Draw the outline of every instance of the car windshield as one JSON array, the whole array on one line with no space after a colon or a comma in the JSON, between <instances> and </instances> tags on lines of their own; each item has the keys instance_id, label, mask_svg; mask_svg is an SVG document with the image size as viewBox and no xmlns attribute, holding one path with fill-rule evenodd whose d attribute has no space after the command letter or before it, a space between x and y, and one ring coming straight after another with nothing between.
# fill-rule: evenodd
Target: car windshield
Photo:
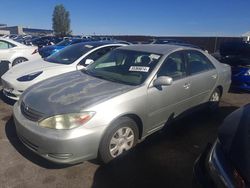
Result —
<instances>
[{"instance_id":1,"label":"car windshield","mask_svg":"<svg viewBox=\"0 0 250 188\"><path fill-rule=\"evenodd\" d=\"M67 47L63 49L58 52L51 55L44 59L46 61L53 63L63 64L68 65L73 63L83 55L93 49L93 46L86 44L79 43Z\"/></svg>"},{"instance_id":2,"label":"car windshield","mask_svg":"<svg viewBox=\"0 0 250 188\"><path fill-rule=\"evenodd\" d=\"M120 49L116 49L98 59L92 64L88 66L86 70L84 70L85 73L90 75L111 81L131 85L139 85L143 83L147 78L161 58L161 55L153 53L125 50Z\"/></svg>"}]
</instances>

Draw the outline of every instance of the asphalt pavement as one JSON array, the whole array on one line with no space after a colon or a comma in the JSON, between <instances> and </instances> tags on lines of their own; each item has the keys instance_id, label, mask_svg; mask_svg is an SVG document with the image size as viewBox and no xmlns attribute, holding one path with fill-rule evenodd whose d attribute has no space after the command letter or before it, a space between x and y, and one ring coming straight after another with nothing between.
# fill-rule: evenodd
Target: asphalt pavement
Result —
<instances>
[{"instance_id":1,"label":"asphalt pavement","mask_svg":"<svg viewBox=\"0 0 250 188\"><path fill-rule=\"evenodd\" d=\"M17 137L13 121L12 112L12 106L14 102L7 99L0 93L0 188L25 187L25 188L56 187L68 187L72 188L77 187L89 188L90 187L97 188L150 187L171 187L192 187L192 170L194 162L208 142L213 142L216 137L218 127L226 116L239 107L250 102L250 93L230 93L225 95L222 100L219 111L215 113L210 113L206 110L197 111L184 118L169 125L162 130L152 135L138 145L130 152L121 158L114 161L106 165L101 165L96 161L88 161L73 166L57 165L49 162L30 151L21 143Z\"/></svg>"}]
</instances>

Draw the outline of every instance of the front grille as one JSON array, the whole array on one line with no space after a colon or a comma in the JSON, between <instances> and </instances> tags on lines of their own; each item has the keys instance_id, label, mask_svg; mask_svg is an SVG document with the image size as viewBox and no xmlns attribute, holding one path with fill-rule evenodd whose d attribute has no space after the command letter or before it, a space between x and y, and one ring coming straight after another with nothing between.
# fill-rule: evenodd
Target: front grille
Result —
<instances>
[{"instance_id":1,"label":"front grille","mask_svg":"<svg viewBox=\"0 0 250 188\"><path fill-rule=\"evenodd\" d=\"M15 97L15 98L18 97L14 94L10 92L3 90L4 94L8 95L6 96Z\"/></svg>"},{"instance_id":2,"label":"front grille","mask_svg":"<svg viewBox=\"0 0 250 188\"><path fill-rule=\"evenodd\" d=\"M21 103L21 111L24 116L28 119L32 121L39 121L44 115L44 114L35 110L24 104L23 100Z\"/></svg>"}]
</instances>

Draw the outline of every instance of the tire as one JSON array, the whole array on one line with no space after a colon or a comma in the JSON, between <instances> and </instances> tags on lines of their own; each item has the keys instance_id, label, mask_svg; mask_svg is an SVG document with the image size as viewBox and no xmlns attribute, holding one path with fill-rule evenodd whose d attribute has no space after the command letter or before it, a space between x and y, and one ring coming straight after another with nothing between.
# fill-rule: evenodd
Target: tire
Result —
<instances>
[{"instance_id":1,"label":"tire","mask_svg":"<svg viewBox=\"0 0 250 188\"><path fill-rule=\"evenodd\" d=\"M219 104L221 97L221 90L220 92L219 88L216 88L211 95L209 101L209 110L211 111L215 111L219 109Z\"/></svg>"},{"instance_id":2,"label":"tire","mask_svg":"<svg viewBox=\"0 0 250 188\"><path fill-rule=\"evenodd\" d=\"M12 67L16 65L25 61L27 61L29 60L23 57L18 57L20 58L16 58L14 61L13 60Z\"/></svg>"},{"instance_id":3,"label":"tire","mask_svg":"<svg viewBox=\"0 0 250 188\"><path fill-rule=\"evenodd\" d=\"M103 137L99 147L99 160L104 163L108 163L109 162L115 158L125 153L131 149L136 145L138 141L139 133L137 125L135 121L130 118L126 117L122 117L117 120L108 128Z\"/></svg>"}]
</instances>

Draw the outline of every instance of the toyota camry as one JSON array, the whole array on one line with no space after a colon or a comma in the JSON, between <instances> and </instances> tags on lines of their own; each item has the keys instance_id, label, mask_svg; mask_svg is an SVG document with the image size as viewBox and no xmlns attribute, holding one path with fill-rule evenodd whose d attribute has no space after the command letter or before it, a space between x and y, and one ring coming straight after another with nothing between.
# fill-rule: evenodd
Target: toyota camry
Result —
<instances>
[{"instance_id":1,"label":"toyota camry","mask_svg":"<svg viewBox=\"0 0 250 188\"><path fill-rule=\"evenodd\" d=\"M149 45L135 45L120 47L103 56L88 66L85 70L71 72L45 80L30 87L22 94L20 100L14 105L14 116L17 133L21 141L29 148L46 159L59 163L74 163L99 157L103 162L108 162L130 150L141 140L163 127L168 120L176 118L184 112L198 105L205 103L212 109L218 106L221 96L228 91L231 81L231 71L228 65L222 64L207 53L196 48L172 45L147 44Z\"/></svg>"}]
</instances>

